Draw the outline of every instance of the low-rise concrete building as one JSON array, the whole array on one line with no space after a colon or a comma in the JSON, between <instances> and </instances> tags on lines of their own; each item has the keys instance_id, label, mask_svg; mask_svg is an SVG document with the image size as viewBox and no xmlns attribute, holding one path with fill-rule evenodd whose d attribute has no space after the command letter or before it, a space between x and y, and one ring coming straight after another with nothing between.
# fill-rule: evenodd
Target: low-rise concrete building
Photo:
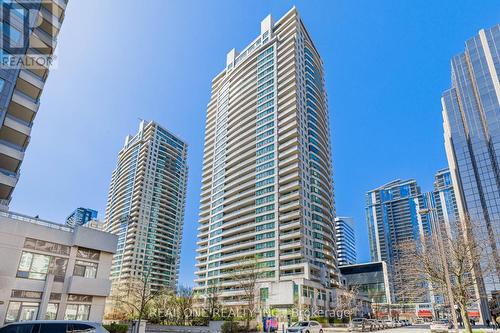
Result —
<instances>
[{"instance_id":1,"label":"low-rise concrete building","mask_svg":"<svg viewBox=\"0 0 500 333\"><path fill-rule=\"evenodd\" d=\"M109 276L112 259L117 247L117 236L103 231L78 226L73 228L63 225L11 212L0 212L0 325L13 321L43 319L57 319L102 321L106 298L109 294L111 284Z\"/></svg>"}]
</instances>

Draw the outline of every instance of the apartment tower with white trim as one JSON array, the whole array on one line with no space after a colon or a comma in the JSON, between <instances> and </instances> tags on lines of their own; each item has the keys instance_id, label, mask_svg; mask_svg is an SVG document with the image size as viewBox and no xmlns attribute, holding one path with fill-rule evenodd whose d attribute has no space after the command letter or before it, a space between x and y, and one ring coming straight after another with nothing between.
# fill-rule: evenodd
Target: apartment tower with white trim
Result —
<instances>
[{"instance_id":1,"label":"apartment tower with white trim","mask_svg":"<svg viewBox=\"0 0 500 333\"><path fill-rule=\"evenodd\" d=\"M275 23L269 14L261 23L261 34L239 53L233 49L227 55L226 67L212 81L212 92L206 115L205 141L197 251L196 291L202 294L215 285L220 289L220 299L225 306L238 306L244 303L244 291L231 275L231 271L249 257L254 258L262 274L257 286L261 306L284 308L296 304L312 309L327 309L334 304L334 290L338 283L337 261L335 248L334 205L329 118L322 60L295 7Z\"/></svg>"}]
</instances>

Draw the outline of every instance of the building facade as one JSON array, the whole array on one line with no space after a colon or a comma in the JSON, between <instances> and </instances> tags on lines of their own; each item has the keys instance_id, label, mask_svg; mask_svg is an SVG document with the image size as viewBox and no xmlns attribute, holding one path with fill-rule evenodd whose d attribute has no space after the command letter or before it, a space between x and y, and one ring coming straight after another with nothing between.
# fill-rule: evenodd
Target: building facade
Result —
<instances>
[{"instance_id":1,"label":"building facade","mask_svg":"<svg viewBox=\"0 0 500 333\"><path fill-rule=\"evenodd\" d=\"M81 208L78 208L69 215L66 219L66 225L74 227L75 225L81 226L85 225L92 220L94 220L97 218L98 212L94 210L88 208L84 208L80 207Z\"/></svg>"},{"instance_id":2,"label":"building facade","mask_svg":"<svg viewBox=\"0 0 500 333\"><path fill-rule=\"evenodd\" d=\"M379 304L386 304L390 303L392 298L391 294L391 290L389 286L389 279L387 266L385 262L380 261L378 262L374 262L341 266L340 269L341 278L343 285L350 288L355 287L360 295L368 298L372 303Z\"/></svg>"},{"instance_id":3,"label":"building facade","mask_svg":"<svg viewBox=\"0 0 500 333\"><path fill-rule=\"evenodd\" d=\"M348 265L356 264L356 245L354 225L354 221L352 217L335 217L335 227L337 244L337 250L338 266Z\"/></svg>"},{"instance_id":4,"label":"building facade","mask_svg":"<svg viewBox=\"0 0 500 333\"><path fill-rule=\"evenodd\" d=\"M446 168L438 171L435 175L433 195L433 204L435 209L437 221L439 221L439 226L441 226L441 235L443 239L454 239L457 235L460 219L451 175L450 171Z\"/></svg>"},{"instance_id":5,"label":"building facade","mask_svg":"<svg viewBox=\"0 0 500 333\"><path fill-rule=\"evenodd\" d=\"M233 49L227 55L226 68L212 80L212 94L207 110L203 169L197 251L196 291L202 294L215 285L220 287L222 303L227 306L238 306L244 303L244 289L231 275L245 258L255 258L262 274L258 282L261 305L276 308L300 304L305 307L327 308L333 299L332 290L338 283L338 279L334 232L334 207L329 118L322 60L296 9L293 8L275 23L270 15L261 22L261 33L239 54Z\"/></svg>"},{"instance_id":6,"label":"building facade","mask_svg":"<svg viewBox=\"0 0 500 333\"><path fill-rule=\"evenodd\" d=\"M464 52L453 57L451 61L451 88L443 93L442 97L444 137L446 151L460 217L464 223L471 223L475 241L483 243L487 245L482 259L475 272L475 278L478 282L476 292L480 302L483 319L490 318L486 299L500 290L500 85L499 81L500 69L500 24L488 29L480 30L479 34L466 41Z\"/></svg>"},{"instance_id":7,"label":"building facade","mask_svg":"<svg viewBox=\"0 0 500 333\"><path fill-rule=\"evenodd\" d=\"M147 279L147 283L152 289L175 288L177 284L187 185L187 144L173 134L154 122L141 121L138 133L134 136L127 136L124 147L119 153L117 165L112 174L106 210L105 229L119 236L118 246L111 271L111 279L117 282L132 278Z\"/></svg>"},{"instance_id":8,"label":"building facade","mask_svg":"<svg viewBox=\"0 0 500 333\"><path fill-rule=\"evenodd\" d=\"M475 277L478 282L476 290L477 296L481 298L480 306L483 319L490 318L486 300L500 290L500 115L500 24L489 29L480 30L478 35L466 41L464 52L453 57L451 61L451 88L443 93L441 100L443 108L443 122L446 153L454 186L460 219L472 225L474 239L487 245L483 258L475 273Z\"/></svg>"},{"instance_id":9,"label":"building facade","mask_svg":"<svg viewBox=\"0 0 500 333\"><path fill-rule=\"evenodd\" d=\"M429 286L414 283L420 279L411 275L408 269L408 265L412 265L412 257L405 255L407 249L402 248L411 245L417 250L421 245L424 238L432 233L431 218L431 212L422 213L423 209L432 208L432 195L428 193L422 194L420 188L415 180L396 180L368 192L366 196L366 214L370 245L371 259L376 262L383 261L387 263L389 274L389 282L393 303L427 303L431 302L432 293L429 292Z\"/></svg>"},{"instance_id":10,"label":"building facade","mask_svg":"<svg viewBox=\"0 0 500 333\"><path fill-rule=\"evenodd\" d=\"M2 1L0 13L1 24L0 53L0 209L7 210L20 174L20 166L23 160L26 149L29 143L32 126L40 104L40 99L49 71L50 58L56 46L57 36L61 28L68 0L41 0L29 1L18 0L16 1Z\"/></svg>"},{"instance_id":11,"label":"building facade","mask_svg":"<svg viewBox=\"0 0 500 333\"><path fill-rule=\"evenodd\" d=\"M0 212L0 301L0 325L16 321L42 319L102 321L106 298L109 294L111 285L109 278L112 259L117 246L117 236L105 232L79 227L74 228L10 212Z\"/></svg>"}]
</instances>

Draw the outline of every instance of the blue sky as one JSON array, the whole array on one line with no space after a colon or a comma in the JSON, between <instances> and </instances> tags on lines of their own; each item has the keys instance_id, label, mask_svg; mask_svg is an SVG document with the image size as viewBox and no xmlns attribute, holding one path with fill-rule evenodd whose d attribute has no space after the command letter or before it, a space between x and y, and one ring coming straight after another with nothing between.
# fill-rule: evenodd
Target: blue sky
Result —
<instances>
[{"instance_id":1,"label":"blue sky","mask_svg":"<svg viewBox=\"0 0 500 333\"><path fill-rule=\"evenodd\" d=\"M239 51L258 35L261 21L269 12L277 19L295 4L324 60L332 131L335 192L337 214L355 217L360 262L369 260L364 213L364 192L396 178L416 178L423 190L431 190L434 172L447 165L443 146L440 95L450 84L449 58L463 50L465 41L481 29L500 22L500 3L496 1L430 1L356 1L254 1L92 0L71 0L59 39L57 67L51 72L42 97L42 101L11 206L12 210L60 222L75 208L81 206L98 209L103 218L111 172L126 135L137 130L139 118L155 120L187 141L189 145L189 181L181 265L180 284L193 284L194 261L206 106L209 99L211 79L223 69L227 52L234 47Z\"/></svg>"}]
</instances>

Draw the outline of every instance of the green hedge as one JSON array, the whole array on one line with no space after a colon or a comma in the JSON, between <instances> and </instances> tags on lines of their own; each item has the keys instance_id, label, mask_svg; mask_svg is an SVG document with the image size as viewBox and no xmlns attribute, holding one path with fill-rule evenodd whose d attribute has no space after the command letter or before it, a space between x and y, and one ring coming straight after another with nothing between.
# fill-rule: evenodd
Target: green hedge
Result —
<instances>
[{"instance_id":1,"label":"green hedge","mask_svg":"<svg viewBox=\"0 0 500 333\"><path fill-rule=\"evenodd\" d=\"M124 324L119 324L113 323L109 325L103 325L103 327L111 333L127 333L128 331L128 325Z\"/></svg>"}]
</instances>

